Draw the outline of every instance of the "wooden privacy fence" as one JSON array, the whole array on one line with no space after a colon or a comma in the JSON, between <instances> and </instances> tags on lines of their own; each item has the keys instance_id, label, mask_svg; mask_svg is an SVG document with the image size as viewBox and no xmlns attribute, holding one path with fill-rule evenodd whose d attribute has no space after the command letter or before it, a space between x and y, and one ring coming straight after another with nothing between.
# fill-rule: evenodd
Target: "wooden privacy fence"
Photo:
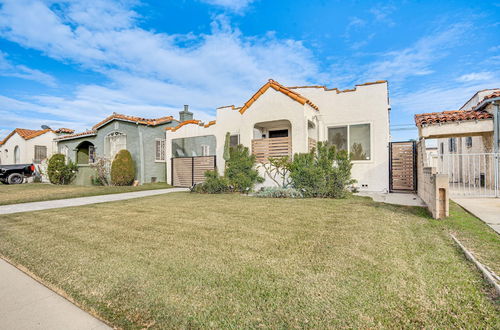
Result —
<instances>
[{"instance_id":1,"label":"wooden privacy fence","mask_svg":"<svg viewBox=\"0 0 500 330\"><path fill-rule=\"evenodd\" d=\"M390 191L416 191L417 187L416 166L416 145L414 141L409 141L405 142L390 142Z\"/></svg>"},{"instance_id":2,"label":"wooden privacy fence","mask_svg":"<svg viewBox=\"0 0 500 330\"><path fill-rule=\"evenodd\" d=\"M204 173L209 170L214 170L216 167L216 160L215 156L200 156L198 157L192 157L172 158L172 185L178 187L189 187L197 183L201 183L205 181Z\"/></svg>"},{"instance_id":3,"label":"wooden privacy fence","mask_svg":"<svg viewBox=\"0 0 500 330\"><path fill-rule=\"evenodd\" d=\"M281 137L277 138L252 139L252 154L256 155L257 162L263 163L267 161L269 157L276 157L291 156L292 148L291 141L291 137Z\"/></svg>"}]
</instances>

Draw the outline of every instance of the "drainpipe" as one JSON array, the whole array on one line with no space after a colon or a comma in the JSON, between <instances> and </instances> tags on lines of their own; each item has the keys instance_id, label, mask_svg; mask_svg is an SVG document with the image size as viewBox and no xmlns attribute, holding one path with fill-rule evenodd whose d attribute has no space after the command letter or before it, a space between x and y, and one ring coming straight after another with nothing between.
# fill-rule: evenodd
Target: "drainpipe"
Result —
<instances>
[{"instance_id":1,"label":"drainpipe","mask_svg":"<svg viewBox=\"0 0 500 330\"><path fill-rule=\"evenodd\" d=\"M500 144L500 135L499 137L500 131L500 101L497 99L500 99L500 98L495 98L496 101L493 104L495 105L494 118L494 152L497 153L499 152Z\"/></svg>"},{"instance_id":2,"label":"drainpipe","mask_svg":"<svg viewBox=\"0 0 500 330\"><path fill-rule=\"evenodd\" d=\"M139 179L140 184L144 184L144 171L145 173L144 164L144 153L143 140L143 136L139 123L137 126L138 130L139 140L139 144L140 164L140 181Z\"/></svg>"}]
</instances>

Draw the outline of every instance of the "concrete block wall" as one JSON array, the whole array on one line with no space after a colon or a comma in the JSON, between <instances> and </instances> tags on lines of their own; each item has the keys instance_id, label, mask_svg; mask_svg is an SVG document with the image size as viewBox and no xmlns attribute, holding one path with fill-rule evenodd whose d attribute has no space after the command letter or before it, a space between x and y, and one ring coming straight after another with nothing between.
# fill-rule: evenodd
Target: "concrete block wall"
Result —
<instances>
[{"instance_id":1,"label":"concrete block wall","mask_svg":"<svg viewBox=\"0 0 500 330\"><path fill-rule=\"evenodd\" d=\"M418 186L418 196L423 200L434 219L442 219L449 216L449 184L448 175L444 174L438 174L436 168L426 166L425 141L420 141L417 145L417 164Z\"/></svg>"}]
</instances>

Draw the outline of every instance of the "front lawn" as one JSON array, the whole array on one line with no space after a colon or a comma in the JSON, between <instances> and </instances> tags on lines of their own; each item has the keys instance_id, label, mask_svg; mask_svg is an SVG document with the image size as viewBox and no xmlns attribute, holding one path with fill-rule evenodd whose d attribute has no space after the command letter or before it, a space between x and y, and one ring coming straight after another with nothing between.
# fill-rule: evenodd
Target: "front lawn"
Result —
<instances>
[{"instance_id":1,"label":"front lawn","mask_svg":"<svg viewBox=\"0 0 500 330\"><path fill-rule=\"evenodd\" d=\"M344 200L314 199L265 199L234 195L206 195L176 193L166 195L79 207L0 216L0 254L17 264L23 265L50 286L63 292L86 309L96 313L116 327L131 328L153 327L158 328L380 328L384 327L447 328L498 328L500 324L500 308L488 295L490 291L474 266L467 261L448 236L450 228L472 243L492 249L492 255L482 255L485 260L499 256L500 242L498 236L474 237L474 231L490 230L476 218L472 223L473 230L459 228L464 219L455 218L448 222L428 219L423 209L388 205L357 197ZM453 216L465 214L459 207L453 206Z\"/></svg>"},{"instance_id":2,"label":"front lawn","mask_svg":"<svg viewBox=\"0 0 500 330\"><path fill-rule=\"evenodd\" d=\"M0 184L0 205L4 205L29 202L42 201L68 198L83 197L128 192L145 190L171 188L171 186L165 183L145 184L137 187L127 186L88 186L66 185L56 185L36 183L31 184L11 185L6 185Z\"/></svg>"}]
</instances>

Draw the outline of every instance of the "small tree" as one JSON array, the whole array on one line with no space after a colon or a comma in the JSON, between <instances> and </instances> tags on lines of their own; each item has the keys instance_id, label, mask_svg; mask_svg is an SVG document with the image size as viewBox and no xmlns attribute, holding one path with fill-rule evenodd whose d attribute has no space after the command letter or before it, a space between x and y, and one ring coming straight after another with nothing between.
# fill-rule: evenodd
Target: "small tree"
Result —
<instances>
[{"instance_id":1,"label":"small tree","mask_svg":"<svg viewBox=\"0 0 500 330\"><path fill-rule=\"evenodd\" d=\"M229 184L233 187L235 191L246 192L252 189L256 183L262 183L265 178L260 177L258 171L255 167L256 158L255 155L250 155L248 148L241 145L230 149L230 157L226 164L225 176L227 179Z\"/></svg>"},{"instance_id":2,"label":"small tree","mask_svg":"<svg viewBox=\"0 0 500 330\"><path fill-rule=\"evenodd\" d=\"M111 161L107 158L99 157L92 163L90 165L91 168L95 169L96 173L96 177L94 178L93 179L93 184L98 185L104 186L108 186L110 185L110 181Z\"/></svg>"},{"instance_id":3,"label":"small tree","mask_svg":"<svg viewBox=\"0 0 500 330\"><path fill-rule=\"evenodd\" d=\"M277 184L278 187L283 188L288 188L292 182L290 176L289 178L290 168L291 162L288 156L282 157L269 157L268 160L269 162L261 165L264 169L268 177Z\"/></svg>"},{"instance_id":4,"label":"small tree","mask_svg":"<svg viewBox=\"0 0 500 330\"><path fill-rule=\"evenodd\" d=\"M135 164L129 151L124 149L118 152L115 157L112 163L111 170L111 183L114 185L121 186L132 185L135 178Z\"/></svg>"},{"instance_id":5,"label":"small tree","mask_svg":"<svg viewBox=\"0 0 500 330\"><path fill-rule=\"evenodd\" d=\"M225 138L224 150L223 154L223 158L225 161L225 162L229 161L230 157L230 134L231 133L227 132Z\"/></svg>"},{"instance_id":6,"label":"small tree","mask_svg":"<svg viewBox=\"0 0 500 330\"><path fill-rule=\"evenodd\" d=\"M47 173L49 180L52 184L69 184L76 175L78 168L76 164L70 161L66 164L66 160L64 154L53 154L49 160L47 168Z\"/></svg>"}]
</instances>

